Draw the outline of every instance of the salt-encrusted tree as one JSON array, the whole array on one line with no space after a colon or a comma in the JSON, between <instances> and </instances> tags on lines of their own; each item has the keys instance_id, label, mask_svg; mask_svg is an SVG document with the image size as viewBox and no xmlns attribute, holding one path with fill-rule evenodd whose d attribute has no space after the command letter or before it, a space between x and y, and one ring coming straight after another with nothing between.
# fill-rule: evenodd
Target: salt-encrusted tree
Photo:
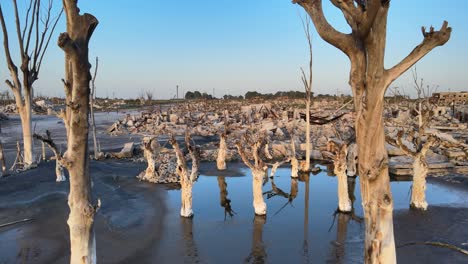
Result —
<instances>
[{"instance_id":1,"label":"salt-encrusted tree","mask_svg":"<svg viewBox=\"0 0 468 264\"><path fill-rule=\"evenodd\" d=\"M352 208L351 203L348 192L348 177L346 173L347 165L347 157L348 149L346 143L330 140L327 144L327 149L333 154L334 172L337 178L338 194L338 210L341 212L351 212Z\"/></svg>"},{"instance_id":2,"label":"salt-encrusted tree","mask_svg":"<svg viewBox=\"0 0 468 264\"><path fill-rule=\"evenodd\" d=\"M217 169L220 170L226 170L227 166L226 165L227 145L226 141L227 135L226 129L221 133L219 134L220 140L217 158L216 163L217 161Z\"/></svg>"},{"instance_id":3,"label":"salt-encrusted tree","mask_svg":"<svg viewBox=\"0 0 468 264\"><path fill-rule=\"evenodd\" d=\"M429 31L422 27L423 41L403 60L389 69L384 68L384 59L386 43L387 19L390 4L390 0L330 0L343 14L346 21L351 28L351 33L347 34L338 31L330 25L325 17L322 7L322 0L292 0L302 6L309 14L320 37L346 54L351 63L349 82L353 92L356 112L356 132L359 160L359 172L361 188L361 193L366 225L364 259L365 263L396 263L396 256L393 229L393 203L388 172L388 156L385 147L385 140L383 116L385 92L391 83L434 48L443 45L449 40L451 32L447 22L444 22L440 30L436 31L432 26Z\"/></svg>"},{"instance_id":4,"label":"salt-encrusted tree","mask_svg":"<svg viewBox=\"0 0 468 264\"><path fill-rule=\"evenodd\" d=\"M187 164L184 153L182 151L174 136L172 136L169 142L172 146L174 150L177 157L177 167L176 172L180 178L181 192L181 206L180 215L184 217L193 217L192 202L192 188L198 177L199 160L197 151L195 147L191 145L190 141L190 135L186 131L185 140L186 146L189 152L190 156L192 160L192 168L190 172L188 169Z\"/></svg>"},{"instance_id":5,"label":"salt-encrusted tree","mask_svg":"<svg viewBox=\"0 0 468 264\"><path fill-rule=\"evenodd\" d=\"M53 152L55 156L56 164L56 170L55 168L56 176L56 182L59 182L66 181L66 178L64 172L64 167L62 163L62 159L63 157L61 152L58 148L57 146L52 139L51 134L49 130L47 130L45 136L43 136L36 134L32 135L35 136L33 137L43 142L43 144L47 144L49 147ZM44 156L45 159L45 150L43 154Z\"/></svg>"},{"instance_id":6,"label":"salt-encrusted tree","mask_svg":"<svg viewBox=\"0 0 468 264\"><path fill-rule=\"evenodd\" d=\"M90 66L88 55L89 51L88 46L92 35L99 22L93 15L85 13L81 15L76 0L62 0L66 16L66 24L67 32L59 34L58 45L65 53L65 78L63 82L65 86L66 102L66 111L62 115L67 132L67 150L62 159L62 163L69 172L70 190L68 201L70 212L68 220L70 235L71 256L69 261L73 264L96 263L96 243L94 229L94 217L99 206L99 201L97 206L92 205L92 190L91 177L89 171L89 152L88 148L90 83L91 79Z\"/></svg>"},{"instance_id":7,"label":"salt-encrusted tree","mask_svg":"<svg viewBox=\"0 0 468 264\"><path fill-rule=\"evenodd\" d=\"M19 60L16 64L11 54L9 34L0 2L0 21L2 26L4 51L7 65L10 72L11 80L4 81L12 91L21 121L23 138L24 169L30 168L34 163L32 121L33 85L36 80L38 80L44 57L50 42L51 37L62 14L62 10L56 17L53 13L54 1L49 0L45 6L40 0L30 0L23 20L20 14L16 0L12 0L15 20L15 31L19 53L20 53ZM17 65L19 65L20 73Z\"/></svg>"},{"instance_id":8,"label":"salt-encrusted tree","mask_svg":"<svg viewBox=\"0 0 468 264\"><path fill-rule=\"evenodd\" d=\"M255 215L266 215L267 207L264 201L262 192L263 180L266 174L268 168L262 159L262 153L264 153L264 148L266 141L266 136L265 132L253 131L247 131L236 145L239 154L242 160L251 170L253 178L252 180L253 194L253 206L255 210ZM247 155L247 151L249 151L253 158L253 164L249 159Z\"/></svg>"},{"instance_id":9,"label":"salt-encrusted tree","mask_svg":"<svg viewBox=\"0 0 468 264\"><path fill-rule=\"evenodd\" d=\"M422 139L423 135L415 136L413 131L407 133L412 142L412 148L410 148L403 142L402 138L405 133L403 130L399 130L396 141L389 137L386 138L388 142L398 147L408 156L413 157L413 180L411 196L410 207L414 209L426 210L428 205L425 197L426 183L426 178L429 170L426 156L431 147L438 143L438 138L432 135L428 136L424 142Z\"/></svg>"}]
</instances>

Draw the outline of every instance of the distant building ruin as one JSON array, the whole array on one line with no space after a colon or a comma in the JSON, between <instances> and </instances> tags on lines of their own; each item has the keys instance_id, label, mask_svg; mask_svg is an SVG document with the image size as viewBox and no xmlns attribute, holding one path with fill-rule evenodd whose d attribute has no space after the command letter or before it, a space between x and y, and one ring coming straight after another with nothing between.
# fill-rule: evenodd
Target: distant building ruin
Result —
<instances>
[{"instance_id":1,"label":"distant building ruin","mask_svg":"<svg viewBox=\"0 0 468 264\"><path fill-rule=\"evenodd\" d=\"M443 105L444 104L449 104L453 103L458 104L464 104L468 103L468 93L467 91L464 91L460 92L445 92L433 93L431 100L431 102Z\"/></svg>"}]
</instances>

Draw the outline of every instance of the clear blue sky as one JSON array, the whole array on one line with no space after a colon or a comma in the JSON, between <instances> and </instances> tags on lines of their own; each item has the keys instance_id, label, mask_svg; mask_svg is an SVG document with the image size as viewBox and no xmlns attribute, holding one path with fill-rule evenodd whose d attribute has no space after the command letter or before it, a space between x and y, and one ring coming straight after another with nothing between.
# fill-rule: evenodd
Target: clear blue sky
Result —
<instances>
[{"instance_id":1,"label":"clear blue sky","mask_svg":"<svg viewBox=\"0 0 468 264\"><path fill-rule=\"evenodd\" d=\"M99 76L97 82L97 96L136 97L140 91L152 90L159 100L175 96L175 85L180 85L180 91L195 90L211 93L213 87L217 96L227 93L239 95L253 89L261 93L292 90L302 90L299 67L307 65L308 59L307 45L298 14L304 12L299 6L291 4L291 0L201 0L197 1L123 0L105 1L79 0L81 11L94 14L100 22L90 43L90 61L94 62L94 56L100 56ZM468 19L465 13L468 8L468 1L452 0L441 1L431 0L393 0L389 11L386 66L390 67L409 53L422 40L421 27L433 25L438 29L445 19L453 28L452 38L445 46L437 48L417 64L419 75L424 78L426 84L439 85L439 90L449 90L453 91L468 90L468 54L466 47L468 40ZM314 65L314 93L351 93L348 85L349 63L345 55L319 38L314 29L313 33ZM60 80L63 76L63 53L56 45L57 36L54 36L38 80L35 85L36 94L55 96L64 94ZM349 31L340 12L325 0L325 12L330 22L342 31ZM1 0L10 30L11 45L15 46L11 0ZM3 80L9 77L2 46L0 54L0 90L6 90ZM411 79L408 74L395 81L394 86L403 87L407 93L412 93ZM65 30L64 20L62 20L55 35ZM26 0L18 0L23 8ZM62 0L55 0L58 6ZM24 15L25 9L19 11ZM16 58L19 52L14 51Z\"/></svg>"}]
</instances>

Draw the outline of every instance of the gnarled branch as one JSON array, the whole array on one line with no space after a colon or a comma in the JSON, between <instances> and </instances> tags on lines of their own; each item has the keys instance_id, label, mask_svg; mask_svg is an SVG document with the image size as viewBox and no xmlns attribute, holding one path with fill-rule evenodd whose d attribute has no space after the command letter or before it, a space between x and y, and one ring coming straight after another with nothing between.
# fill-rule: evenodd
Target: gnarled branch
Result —
<instances>
[{"instance_id":1,"label":"gnarled branch","mask_svg":"<svg viewBox=\"0 0 468 264\"><path fill-rule=\"evenodd\" d=\"M332 26L328 22L323 12L322 5L322 0L293 0L292 2L300 5L305 9L312 19L316 29L321 38L327 42L341 50L345 53L349 55L354 47L353 43L353 39L351 35L342 33L338 31Z\"/></svg>"},{"instance_id":2,"label":"gnarled branch","mask_svg":"<svg viewBox=\"0 0 468 264\"><path fill-rule=\"evenodd\" d=\"M430 28L429 32L426 31L425 27L422 27L422 30L424 38L421 44L420 44L405 58L399 63L390 69L385 71L387 85L391 84L393 81L405 72L433 49L438 46L442 46L450 39L452 28L448 26L448 22L444 21L443 25L439 31L435 31L433 27Z\"/></svg>"}]
</instances>

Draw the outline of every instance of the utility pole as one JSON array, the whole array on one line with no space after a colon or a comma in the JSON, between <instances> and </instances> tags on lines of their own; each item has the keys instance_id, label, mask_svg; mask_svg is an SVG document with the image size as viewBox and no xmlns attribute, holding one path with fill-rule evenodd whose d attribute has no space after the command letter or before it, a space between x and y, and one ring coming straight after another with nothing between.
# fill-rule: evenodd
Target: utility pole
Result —
<instances>
[{"instance_id":1,"label":"utility pole","mask_svg":"<svg viewBox=\"0 0 468 264\"><path fill-rule=\"evenodd\" d=\"M176 99L179 99L179 94L178 93L179 89L179 85L176 85Z\"/></svg>"},{"instance_id":2,"label":"utility pole","mask_svg":"<svg viewBox=\"0 0 468 264\"><path fill-rule=\"evenodd\" d=\"M213 88L213 92L212 93L214 99L215 97L215 88Z\"/></svg>"}]
</instances>

